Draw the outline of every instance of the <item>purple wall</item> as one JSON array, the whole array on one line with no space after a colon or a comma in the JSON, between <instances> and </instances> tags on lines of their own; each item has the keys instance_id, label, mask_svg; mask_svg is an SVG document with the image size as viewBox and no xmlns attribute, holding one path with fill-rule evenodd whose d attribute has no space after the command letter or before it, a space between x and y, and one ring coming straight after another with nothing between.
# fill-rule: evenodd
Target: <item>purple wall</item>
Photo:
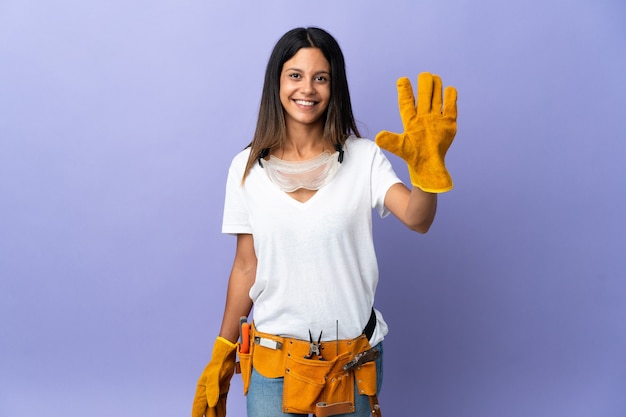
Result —
<instances>
[{"instance_id":1,"label":"purple wall","mask_svg":"<svg viewBox=\"0 0 626 417\"><path fill-rule=\"evenodd\" d=\"M395 93L395 78L431 70L459 89L459 132L446 160L457 187L440 198L438 219L427 236L412 234L391 218L375 222L381 276L377 304L392 328L386 342L385 383L381 400L385 414L439 417L621 417L626 415L626 167L625 2L616 0L503 2L495 1L322 1L314 3L221 1L63 1L5 0L0 6L0 416L43 414L54 416L188 416L197 378L208 358L221 321L226 283L234 250L234 238L219 234L226 169L232 156L249 142L255 121L266 60L276 39L292 26L319 25L337 36L346 55L355 111L363 132L372 138L380 129L401 130ZM228 415L245 416L240 379L234 378ZM403 162L390 156L401 177L408 178Z\"/></svg>"}]
</instances>

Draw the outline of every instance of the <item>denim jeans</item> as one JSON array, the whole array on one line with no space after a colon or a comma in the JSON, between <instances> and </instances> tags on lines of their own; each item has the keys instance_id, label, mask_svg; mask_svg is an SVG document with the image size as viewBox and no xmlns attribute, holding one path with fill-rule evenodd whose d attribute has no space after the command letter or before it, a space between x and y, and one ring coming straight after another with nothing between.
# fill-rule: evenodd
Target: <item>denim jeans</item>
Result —
<instances>
[{"instance_id":1,"label":"denim jeans","mask_svg":"<svg viewBox=\"0 0 626 417\"><path fill-rule=\"evenodd\" d=\"M253 369L247 396L247 417L303 416L299 414L282 413L283 378L266 378ZM357 388L355 383L355 413L338 415L334 417L365 417L370 416L370 406L368 396L358 394ZM380 394L383 378L383 349L382 342L375 347L381 352L380 358L376 359L377 377L377 390Z\"/></svg>"}]
</instances>

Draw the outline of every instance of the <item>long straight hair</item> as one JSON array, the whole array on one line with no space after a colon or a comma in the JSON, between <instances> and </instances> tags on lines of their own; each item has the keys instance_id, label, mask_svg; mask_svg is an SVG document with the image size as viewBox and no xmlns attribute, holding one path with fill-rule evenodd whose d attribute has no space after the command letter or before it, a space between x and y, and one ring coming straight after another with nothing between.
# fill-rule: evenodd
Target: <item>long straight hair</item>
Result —
<instances>
[{"instance_id":1,"label":"long straight hair","mask_svg":"<svg viewBox=\"0 0 626 417\"><path fill-rule=\"evenodd\" d=\"M281 147L286 138L286 126L283 108L280 99L280 78L284 63L290 59L302 48L319 48L330 65L331 73L331 88L330 101L326 112L322 115L324 123L324 136L336 147L343 147L346 140L351 134L360 137L353 114L346 74L344 56L336 40L327 32L322 29L314 27L292 29L283 35L276 44L270 56L266 69L257 123L255 133L252 141L248 146L251 150L242 181L247 177L254 163L266 154L270 150Z\"/></svg>"}]
</instances>

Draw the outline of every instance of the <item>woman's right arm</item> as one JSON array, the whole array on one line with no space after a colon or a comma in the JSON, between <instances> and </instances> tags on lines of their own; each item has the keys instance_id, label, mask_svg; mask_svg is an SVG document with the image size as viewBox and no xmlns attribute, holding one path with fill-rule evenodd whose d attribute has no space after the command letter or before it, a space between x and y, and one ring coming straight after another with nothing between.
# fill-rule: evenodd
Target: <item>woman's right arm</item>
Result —
<instances>
[{"instance_id":1,"label":"woman's right arm","mask_svg":"<svg viewBox=\"0 0 626 417\"><path fill-rule=\"evenodd\" d=\"M249 291L255 280L256 274L257 260L254 248L253 236L250 234L238 234L237 240L236 252L229 280L224 314L219 336L235 343L239 336L239 321L242 316L248 316L252 308L252 301L249 296Z\"/></svg>"}]
</instances>

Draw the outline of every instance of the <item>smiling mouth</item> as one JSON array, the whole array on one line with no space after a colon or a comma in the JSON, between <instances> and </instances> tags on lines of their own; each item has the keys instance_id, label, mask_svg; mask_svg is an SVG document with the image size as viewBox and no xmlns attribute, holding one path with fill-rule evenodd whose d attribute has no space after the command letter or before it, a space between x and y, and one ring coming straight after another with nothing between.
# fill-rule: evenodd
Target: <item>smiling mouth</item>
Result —
<instances>
[{"instance_id":1,"label":"smiling mouth","mask_svg":"<svg viewBox=\"0 0 626 417\"><path fill-rule=\"evenodd\" d=\"M312 106L316 104L316 102L307 100L294 100L295 103L302 106Z\"/></svg>"}]
</instances>

